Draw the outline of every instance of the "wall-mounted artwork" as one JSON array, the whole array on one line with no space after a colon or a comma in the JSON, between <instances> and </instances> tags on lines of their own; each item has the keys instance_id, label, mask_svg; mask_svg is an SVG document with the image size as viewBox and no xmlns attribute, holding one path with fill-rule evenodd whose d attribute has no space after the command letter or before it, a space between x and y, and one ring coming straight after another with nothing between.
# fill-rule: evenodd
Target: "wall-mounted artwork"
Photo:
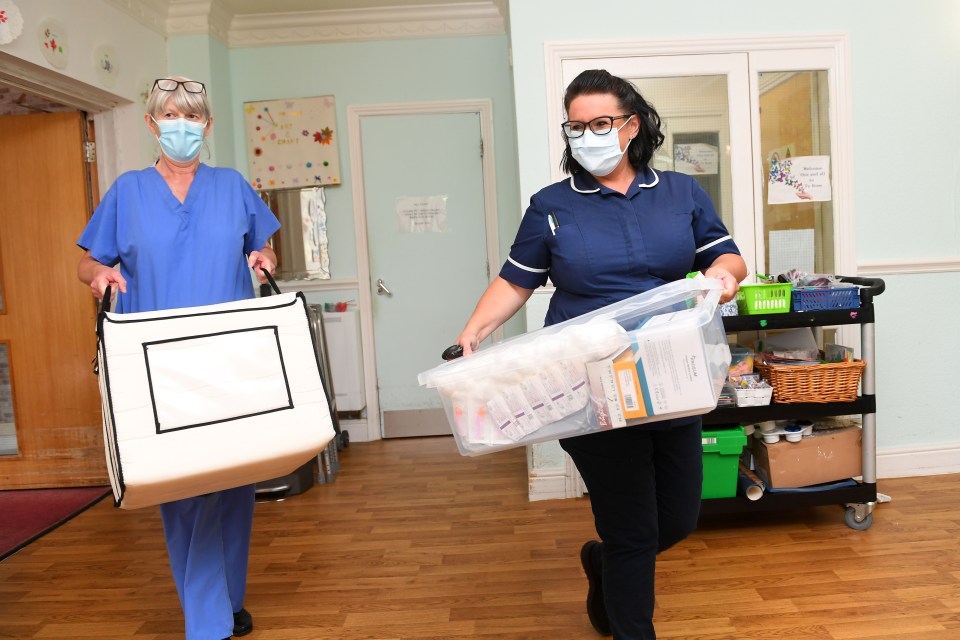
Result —
<instances>
[{"instance_id":1,"label":"wall-mounted artwork","mask_svg":"<svg viewBox=\"0 0 960 640\"><path fill-rule=\"evenodd\" d=\"M38 43L45 59L54 67L62 69L67 66L69 50L66 28L57 20L50 18L41 22L37 30Z\"/></svg>"},{"instance_id":2,"label":"wall-mounted artwork","mask_svg":"<svg viewBox=\"0 0 960 640\"><path fill-rule=\"evenodd\" d=\"M21 34L23 26L23 19L19 9L12 0L0 0L0 45L8 44L16 39Z\"/></svg>"},{"instance_id":3,"label":"wall-mounted artwork","mask_svg":"<svg viewBox=\"0 0 960 640\"><path fill-rule=\"evenodd\" d=\"M250 184L257 190L300 188L340 184L338 144L339 140L333 95L316 97L248 102L244 103L244 115Z\"/></svg>"}]
</instances>

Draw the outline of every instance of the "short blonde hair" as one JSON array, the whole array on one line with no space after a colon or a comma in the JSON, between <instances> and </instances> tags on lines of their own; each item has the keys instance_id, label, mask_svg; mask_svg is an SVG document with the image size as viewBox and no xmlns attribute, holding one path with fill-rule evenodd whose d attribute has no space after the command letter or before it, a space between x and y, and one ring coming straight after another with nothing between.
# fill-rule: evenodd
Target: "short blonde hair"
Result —
<instances>
[{"instance_id":1,"label":"short blonde hair","mask_svg":"<svg viewBox=\"0 0 960 640\"><path fill-rule=\"evenodd\" d=\"M212 110L206 92L196 93L187 92L181 83L174 91L168 91L162 90L155 84L146 102L146 112L155 119L165 112L167 104L172 100L174 108L186 113L199 113L205 121L209 121ZM192 79L180 76L173 76L168 79L180 82L188 82Z\"/></svg>"}]
</instances>

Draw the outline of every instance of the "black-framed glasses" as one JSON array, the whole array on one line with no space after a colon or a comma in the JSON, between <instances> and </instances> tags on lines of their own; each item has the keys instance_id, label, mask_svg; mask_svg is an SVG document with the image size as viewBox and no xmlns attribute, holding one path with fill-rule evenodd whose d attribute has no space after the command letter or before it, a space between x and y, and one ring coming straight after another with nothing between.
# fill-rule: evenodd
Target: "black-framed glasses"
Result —
<instances>
[{"instance_id":1,"label":"black-framed glasses","mask_svg":"<svg viewBox=\"0 0 960 640\"><path fill-rule=\"evenodd\" d=\"M632 117L635 114L627 114L618 116L600 116L587 122L575 121L567 121L561 124L564 135L568 138L576 138L581 137L588 128L596 135L604 135L610 133L616 120Z\"/></svg>"},{"instance_id":2,"label":"black-framed glasses","mask_svg":"<svg viewBox=\"0 0 960 640\"><path fill-rule=\"evenodd\" d=\"M163 91L172 92L176 90L178 86L182 86L186 92L196 94L205 93L205 87L203 83L196 81L180 81L167 78L155 79L154 89L159 89Z\"/></svg>"}]
</instances>

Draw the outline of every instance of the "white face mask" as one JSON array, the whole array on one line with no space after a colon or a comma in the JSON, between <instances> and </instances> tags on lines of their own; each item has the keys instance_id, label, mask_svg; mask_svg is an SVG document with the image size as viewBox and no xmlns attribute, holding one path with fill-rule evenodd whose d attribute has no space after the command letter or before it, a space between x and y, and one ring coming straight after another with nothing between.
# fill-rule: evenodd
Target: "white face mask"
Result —
<instances>
[{"instance_id":1,"label":"white face mask","mask_svg":"<svg viewBox=\"0 0 960 640\"><path fill-rule=\"evenodd\" d=\"M573 158L587 171L598 178L608 175L618 166L632 139L627 144L624 149L620 149L618 133L634 115L631 115L621 127L615 128L603 135L599 135L588 129L579 138L572 138L568 140Z\"/></svg>"}]
</instances>

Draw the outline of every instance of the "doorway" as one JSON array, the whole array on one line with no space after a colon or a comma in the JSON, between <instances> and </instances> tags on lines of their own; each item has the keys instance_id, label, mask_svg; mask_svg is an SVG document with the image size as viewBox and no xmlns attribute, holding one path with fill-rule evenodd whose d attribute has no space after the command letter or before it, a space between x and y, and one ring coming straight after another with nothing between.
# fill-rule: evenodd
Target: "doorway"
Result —
<instances>
[{"instance_id":1,"label":"doorway","mask_svg":"<svg viewBox=\"0 0 960 640\"><path fill-rule=\"evenodd\" d=\"M440 353L455 340L489 281L491 265L499 266L492 145L492 107L489 101L444 102L349 108L351 154L357 238L358 274L369 439L451 434L438 395L418 385L417 374L441 363Z\"/></svg>"},{"instance_id":2,"label":"doorway","mask_svg":"<svg viewBox=\"0 0 960 640\"><path fill-rule=\"evenodd\" d=\"M98 382L90 367L95 349L95 305L92 296L76 279L76 265L82 252L74 245L89 217L90 178L84 155L85 115L74 110L54 113L0 116L0 172L4 175L5 193L0 209L0 265L3 306L0 316L0 338L5 356L4 413L15 433L16 447L12 454L0 457L0 488L79 486L105 483L106 475L101 436L101 418Z\"/></svg>"},{"instance_id":3,"label":"doorway","mask_svg":"<svg viewBox=\"0 0 960 640\"><path fill-rule=\"evenodd\" d=\"M99 189L119 174L119 156L110 149L99 155L99 163L88 162L85 152L85 134L96 120L101 137L116 141L116 109L131 102L105 91L0 51L0 123L4 127L2 148L5 196L0 207L0 251L3 309L0 313L0 341L4 342L8 368L3 378L10 400L0 407L0 422L14 425L2 444L12 455L0 455L0 489L102 485L106 483L98 384L90 366L96 343L94 320L96 311L93 298L76 278L76 265L81 253L75 242L97 200Z\"/></svg>"}]
</instances>

